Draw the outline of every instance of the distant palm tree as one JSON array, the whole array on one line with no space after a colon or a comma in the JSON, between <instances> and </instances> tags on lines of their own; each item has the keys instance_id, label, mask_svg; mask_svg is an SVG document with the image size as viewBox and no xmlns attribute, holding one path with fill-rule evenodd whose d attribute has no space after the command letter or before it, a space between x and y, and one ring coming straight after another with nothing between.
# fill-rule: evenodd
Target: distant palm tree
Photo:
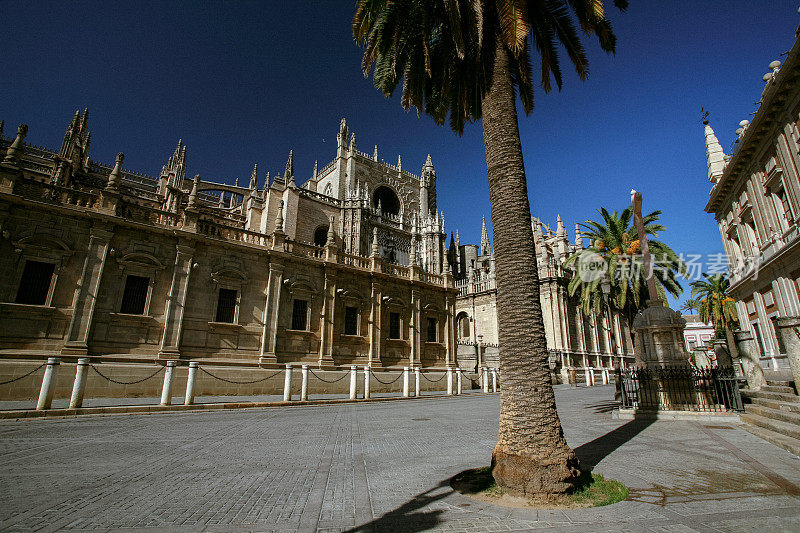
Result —
<instances>
[{"instance_id":1,"label":"distant palm tree","mask_svg":"<svg viewBox=\"0 0 800 533\"><path fill-rule=\"evenodd\" d=\"M700 300L695 298L690 298L685 301L683 305L680 309L680 311L684 311L688 313L688 314L692 314L699 309L700 305Z\"/></svg>"},{"instance_id":2,"label":"distant palm tree","mask_svg":"<svg viewBox=\"0 0 800 533\"><path fill-rule=\"evenodd\" d=\"M621 212L610 212L605 208L600 208L601 222L588 220L582 225L587 231L582 235L590 238L591 244L588 248L578 251L567 259L566 265L575 267L577 272L568 285L568 291L571 296L578 293L581 306L585 314L599 314L602 309L604 296L601 286L605 280L610 283L609 304L623 314L630 325L638 311L644 308L649 297L645 273L642 267L641 246L632 220L633 216L632 210L629 206ZM653 272L661 298L666 299L666 292L677 297L683 290L676 277L685 273L686 265L669 246L657 240L647 238L654 266ZM662 211L655 211L643 217L643 224L647 235L655 237L667 228L657 222ZM586 276L581 268L589 262L596 262L605 275Z\"/></svg>"},{"instance_id":3,"label":"distant palm tree","mask_svg":"<svg viewBox=\"0 0 800 533\"><path fill-rule=\"evenodd\" d=\"M587 76L588 62L573 16L585 34L597 34L602 50L614 52L616 38L605 15L603 0L358 0L352 34L365 49L362 64L365 76L372 70L374 86L390 97L402 80L401 106L428 113L440 125L446 122L460 135L466 123L482 120L495 244L500 365L503 378L499 438L493 453L492 472L498 485L513 493L547 498L573 489L580 476L579 461L566 442L555 405L539 293L539 286L526 178L518 126L516 99L518 94L526 114L533 110L532 51L540 63L542 89L550 90L552 77L560 89L563 78L557 48L562 45L581 79ZM627 7L627 0L613 0L620 9Z\"/></svg>"},{"instance_id":4,"label":"distant palm tree","mask_svg":"<svg viewBox=\"0 0 800 533\"><path fill-rule=\"evenodd\" d=\"M727 274L721 273L710 275L703 273L704 280L695 281L690 284L692 288L691 293L699 302L699 317L702 321L713 324L717 337L725 336L732 355L736 357L738 353L733 336L733 329L738 328L739 320L734 299L729 296L730 282Z\"/></svg>"}]
</instances>

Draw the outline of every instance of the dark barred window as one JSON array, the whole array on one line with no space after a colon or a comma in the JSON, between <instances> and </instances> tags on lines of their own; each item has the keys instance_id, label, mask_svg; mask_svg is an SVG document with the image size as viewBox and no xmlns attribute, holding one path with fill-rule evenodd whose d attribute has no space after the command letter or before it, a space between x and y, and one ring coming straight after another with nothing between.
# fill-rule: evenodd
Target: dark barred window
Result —
<instances>
[{"instance_id":1,"label":"dark barred window","mask_svg":"<svg viewBox=\"0 0 800 533\"><path fill-rule=\"evenodd\" d=\"M221 289L219 290L217 310L215 318L215 322L234 323L238 291L230 289Z\"/></svg>"},{"instance_id":2,"label":"dark barred window","mask_svg":"<svg viewBox=\"0 0 800 533\"><path fill-rule=\"evenodd\" d=\"M26 260L16 297L16 303L36 305L45 305L49 291L55 266L54 264L38 261Z\"/></svg>"},{"instance_id":3,"label":"dark barred window","mask_svg":"<svg viewBox=\"0 0 800 533\"><path fill-rule=\"evenodd\" d=\"M293 302L292 319L291 330L308 330L307 318L308 302L305 300L294 299Z\"/></svg>"},{"instance_id":4,"label":"dark barred window","mask_svg":"<svg viewBox=\"0 0 800 533\"><path fill-rule=\"evenodd\" d=\"M437 342L437 330L438 330L436 318L429 317L427 320L427 342Z\"/></svg>"},{"instance_id":5,"label":"dark barred window","mask_svg":"<svg viewBox=\"0 0 800 533\"><path fill-rule=\"evenodd\" d=\"M400 339L400 313L390 312L389 315L389 339Z\"/></svg>"},{"instance_id":6,"label":"dark barred window","mask_svg":"<svg viewBox=\"0 0 800 533\"><path fill-rule=\"evenodd\" d=\"M120 313L127 314L140 315L144 314L149 287L150 279L147 277L132 275L127 275L120 309Z\"/></svg>"},{"instance_id":7,"label":"dark barred window","mask_svg":"<svg viewBox=\"0 0 800 533\"><path fill-rule=\"evenodd\" d=\"M345 309L345 323L344 327L345 331L345 335L358 335L358 307L349 307L348 305Z\"/></svg>"}]
</instances>

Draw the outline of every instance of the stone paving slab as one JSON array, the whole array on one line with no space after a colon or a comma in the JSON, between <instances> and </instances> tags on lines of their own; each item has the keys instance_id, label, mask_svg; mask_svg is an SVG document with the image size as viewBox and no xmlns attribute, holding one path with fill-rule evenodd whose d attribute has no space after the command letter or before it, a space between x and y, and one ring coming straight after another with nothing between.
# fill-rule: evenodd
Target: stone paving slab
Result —
<instances>
[{"instance_id":1,"label":"stone paving slab","mask_svg":"<svg viewBox=\"0 0 800 533\"><path fill-rule=\"evenodd\" d=\"M584 462L603 475L623 481L632 490L628 500L604 508L567 510L506 509L472 500L451 491L448 479L467 468L488 464L497 436L498 396L480 394L454 398L248 410L44 420L0 421L0 530L7 531L286 531L660 531L800 531L800 459L750 434L734 424L710 424L688 421L612 420L613 387L575 388L558 386L555 394L568 441Z\"/></svg>"}]
</instances>

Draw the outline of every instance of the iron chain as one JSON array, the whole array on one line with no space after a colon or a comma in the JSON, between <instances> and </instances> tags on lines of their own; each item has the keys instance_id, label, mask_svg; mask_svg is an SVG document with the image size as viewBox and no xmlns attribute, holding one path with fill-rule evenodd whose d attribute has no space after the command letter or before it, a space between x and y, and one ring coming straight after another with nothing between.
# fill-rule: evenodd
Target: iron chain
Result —
<instances>
[{"instance_id":1,"label":"iron chain","mask_svg":"<svg viewBox=\"0 0 800 533\"><path fill-rule=\"evenodd\" d=\"M124 382L112 379L106 376L99 371L94 365L90 365L93 370L99 375L103 378L113 383L121 385L129 385L141 383L154 377L166 367L161 367L154 373L149 376L142 379L129 382Z\"/></svg>"},{"instance_id":2,"label":"iron chain","mask_svg":"<svg viewBox=\"0 0 800 533\"><path fill-rule=\"evenodd\" d=\"M217 376L208 371L203 368L198 366L199 370L210 376L215 379L228 383L240 385L248 384L252 384L265 381L283 372L285 370L279 370L263 378L258 379L250 381L237 381L231 380Z\"/></svg>"},{"instance_id":3,"label":"iron chain","mask_svg":"<svg viewBox=\"0 0 800 533\"><path fill-rule=\"evenodd\" d=\"M43 367L46 366L46 362L31 371L21 376L19 376L10 380L2 382L0 382L0 385L6 385L25 378L33 374L39 370Z\"/></svg>"}]
</instances>

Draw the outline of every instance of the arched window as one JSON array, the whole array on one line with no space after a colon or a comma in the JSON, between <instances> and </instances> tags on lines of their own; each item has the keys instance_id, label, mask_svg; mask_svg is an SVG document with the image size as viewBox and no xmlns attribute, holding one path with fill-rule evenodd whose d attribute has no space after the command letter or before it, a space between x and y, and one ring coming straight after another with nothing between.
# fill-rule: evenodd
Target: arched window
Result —
<instances>
[{"instance_id":1,"label":"arched window","mask_svg":"<svg viewBox=\"0 0 800 533\"><path fill-rule=\"evenodd\" d=\"M324 225L319 227L315 230L314 237L314 244L318 246L324 246L327 241L327 235L329 226Z\"/></svg>"},{"instance_id":2,"label":"arched window","mask_svg":"<svg viewBox=\"0 0 800 533\"><path fill-rule=\"evenodd\" d=\"M457 330L459 338L470 338L470 325L469 316L465 313L460 313L457 317L456 321L457 323Z\"/></svg>"},{"instance_id":3,"label":"arched window","mask_svg":"<svg viewBox=\"0 0 800 533\"><path fill-rule=\"evenodd\" d=\"M327 183L324 189L323 194L327 196L332 196L333 194L333 189L331 183Z\"/></svg>"},{"instance_id":4,"label":"arched window","mask_svg":"<svg viewBox=\"0 0 800 533\"><path fill-rule=\"evenodd\" d=\"M382 212L397 216L400 211L400 201L396 193L389 186L382 185L376 189L373 195L373 206L376 207L380 204Z\"/></svg>"}]
</instances>

